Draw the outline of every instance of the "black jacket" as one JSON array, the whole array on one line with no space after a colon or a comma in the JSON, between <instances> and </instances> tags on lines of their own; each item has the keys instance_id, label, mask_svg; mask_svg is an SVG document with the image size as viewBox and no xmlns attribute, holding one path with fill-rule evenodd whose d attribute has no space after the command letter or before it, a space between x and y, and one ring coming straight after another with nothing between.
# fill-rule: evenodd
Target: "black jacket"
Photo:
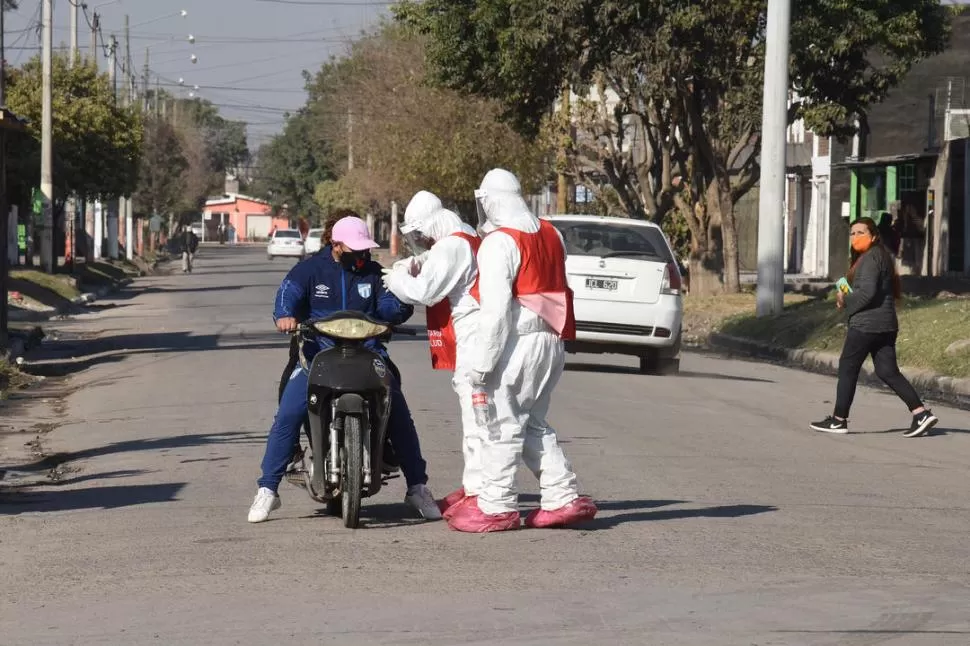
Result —
<instances>
[{"instance_id":1,"label":"black jacket","mask_svg":"<svg viewBox=\"0 0 970 646\"><path fill-rule=\"evenodd\" d=\"M845 309L848 316L848 326L861 332L874 333L894 332L899 330L894 298L894 273L893 260L887 250L875 247L862 255L858 261L851 285L853 291L845 296Z\"/></svg>"},{"instance_id":2,"label":"black jacket","mask_svg":"<svg viewBox=\"0 0 970 646\"><path fill-rule=\"evenodd\" d=\"M197 249L199 241L198 237L189 229L185 229L180 236L181 245L180 246L182 250L194 254Z\"/></svg>"}]
</instances>

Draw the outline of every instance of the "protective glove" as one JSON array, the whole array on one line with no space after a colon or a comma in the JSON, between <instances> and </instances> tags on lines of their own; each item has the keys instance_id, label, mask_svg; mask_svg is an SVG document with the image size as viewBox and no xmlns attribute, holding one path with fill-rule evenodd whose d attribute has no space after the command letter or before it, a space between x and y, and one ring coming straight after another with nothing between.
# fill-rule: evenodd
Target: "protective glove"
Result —
<instances>
[{"instance_id":1,"label":"protective glove","mask_svg":"<svg viewBox=\"0 0 970 646\"><path fill-rule=\"evenodd\" d=\"M420 272L423 262L423 256L412 256L395 262L392 266L392 270L401 270L405 271L412 277L417 276Z\"/></svg>"}]
</instances>

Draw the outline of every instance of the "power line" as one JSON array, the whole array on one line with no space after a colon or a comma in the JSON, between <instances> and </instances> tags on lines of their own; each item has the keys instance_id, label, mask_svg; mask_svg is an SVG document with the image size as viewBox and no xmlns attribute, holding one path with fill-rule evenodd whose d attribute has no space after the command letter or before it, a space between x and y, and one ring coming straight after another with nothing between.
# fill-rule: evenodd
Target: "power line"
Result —
<instances>
[{"instance_id":1,"label":"power line","mask_svg":"<svg viewBox=\"0 0 970 646\"><path fill-rule=\"evenodd\" d=\"M388 7L397 4L396 2L375 2L371 1L357 2L346 0L255 0L258 2L294 5L323 6L363 7Z\"/></svg>"},{"instance_id":2,"label":"power line","mask_svg":"<svg viewBox=\"0 0 970 646\"><path fill-rule=\"evenodd\" d=\"M266 88L244 87L221 86L211 85L196 85L192 87L197 87L201 90L252 92L285 93L306 93L305 89L281 88ZM176 83L162 83L161 87L184 87L184 84Z\"/></svg>"}]
</instances>

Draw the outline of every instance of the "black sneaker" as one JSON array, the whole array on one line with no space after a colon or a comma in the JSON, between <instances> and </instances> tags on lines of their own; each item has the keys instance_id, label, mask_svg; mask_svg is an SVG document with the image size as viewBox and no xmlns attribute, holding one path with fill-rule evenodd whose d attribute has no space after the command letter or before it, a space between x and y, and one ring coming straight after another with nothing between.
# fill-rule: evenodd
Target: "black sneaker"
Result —
<instances>
[{"instance_id":1,"label":"black sneaker","mask_svg":"<svg viewBox=\"0 0 970 646\"><path fill-rule=\"evenodd\" d=\"M928 409L914 416L910 429L902 434L904 437L911 438L927 435L932 428L938 423L938 418L934 414Z\"/></svg>"},{"instance_id":2,"label":"black sneaker","mask_svg":"<svg viewBox=\"0 0 970 646\"><path fill-rule=\"evenodd\" d=\"M837 419L833 416L830 416L819 422L813 422L809 425L813 430L836 434L848 434L848 429L847 420L841 420Z\"/></svg>"}]
</instances>

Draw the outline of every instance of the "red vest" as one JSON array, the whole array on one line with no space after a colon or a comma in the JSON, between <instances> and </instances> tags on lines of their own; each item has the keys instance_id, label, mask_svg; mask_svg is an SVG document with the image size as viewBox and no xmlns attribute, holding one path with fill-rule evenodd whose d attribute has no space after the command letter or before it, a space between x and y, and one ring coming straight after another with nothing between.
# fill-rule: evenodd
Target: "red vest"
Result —
<instances>
[{"instance_id":1,"label":"red vest","mask_svg":"<svg viewBox=\"0 0 970 646\"><path fill-rule=\"evenodd\" d=\"M454 370L456 366L457 352L457 342L453 323L450 299L446 296L442 301L426 309L427 328L431 355L432 369L437 370ZM473 256L477 254L481 241L478 237L462 232L451 234L468 242L472 249Z\"/></svg>"},{"instance_id":2,"label":"red vest","mask_svg":"<svg viewBox=\"0 0 970 646\"><path fill-rule=\"evenodd\" d=\"M547 221L541 219L539 231L535 233L528 233L509 228L500 228L496 230L508 235L515 241L521 256L520 267L512 289L513 296L520 299L520 303L542 317L559 335L564 340L576 339L575 319L573 305L573 293L568 285L565 264L565 252L558 231ZM551 297L552 301L560 300L565 312L564 318L553 319L548 312L534 307L527 297L536 295ZM481 303L478 280L470 292Z\"/></svg>"}]
</instances>

